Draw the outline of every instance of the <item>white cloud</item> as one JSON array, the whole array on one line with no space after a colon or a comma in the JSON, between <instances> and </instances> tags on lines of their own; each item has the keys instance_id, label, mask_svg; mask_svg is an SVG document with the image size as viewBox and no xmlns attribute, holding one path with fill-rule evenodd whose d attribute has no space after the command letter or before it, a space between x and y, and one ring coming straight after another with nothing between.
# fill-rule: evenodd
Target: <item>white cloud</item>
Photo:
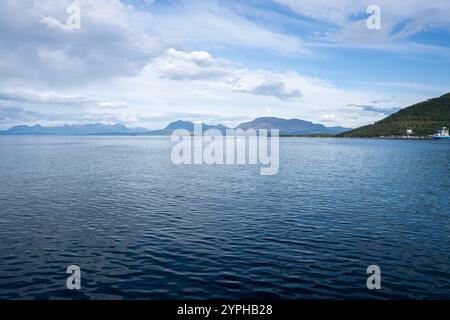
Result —
<instances>
[{"instance_id":1,"label":"white cloud","mask_svg":"<svg viewBox=\"0 0 450 320\"><path fill-rule=\"evenodd\" d=\"M58 20L53 17L45 16L40 19L40 23L44 24L47 28L59 30L57 31L63 31L67 32L74 31L67 25Z\"/></svg>"},{"instance_id":2,"label":"white cloud","mask_svg":"<svg viewBox=\"0 0 450 320\"><path fill-rule=\"evenodd\" d=\"M397 107L380 107L369 105L347 104L349 105L346 106L360 108L361 110L369 112L379 113L387 116L392 114L395 113L401 109Z\"/></svg>"},{"instance_id":3,"label":"white cloud","mask_svg":"<svg viewBox=\"0 0 450 320\"><path fill-rule=\"evenodd\" d=\"M271 96L279 98L281 100L287 100L293 98L297 98L302 96L301 91L297 89L292 89L287 87L285 83L282 81L267 80L262 83L252 87L244 86L242 84L238 84L234 90L236 92L247 93L262 96Z\"/></svg>"},{"instance_id":4,"label":"white cloud","mask_svg":"<svg viewBox=\"0 0 450 320\"><path fill-rule=\"evenodd\" d=\"M229 75L232 71L230 63L224 60L220 60L212 57L207 51L197 51L189 52L179 51L171 47L165 54L158 57L151 63L151 67L155 69L163 77L179 80L194 80L219 79Z\"/></svg>"},{"instance_id":5,"label":"white cloud","mask_svg":"<svg viewBox=\"0 0 450 320\"><path fill-rule=\"evenodd\" d=\"M425 12L438 9L442 13L442 17L439 13L437 21L442 21L445 13L450 9L450 3L446 0L430 0L426 1L418 0L399 1L385 0L362 0L358 1L350 0L337 0L333 1L323 0L275 0L275 1L288 7L297 13L308 17L327 22L342 25L346 24L356 16L366 13L367 8L371 5L377 5L381 10L382 16L398 17L398 19L407 18L415 18L419 17Z\"/></svg>"},{"instance_id":6,"label":"white cloud","mask_svg":"<svg viewBox=\"0 0 450 320\"><path fill-rule=\"evenodd\" d=\"M79 95L63 93L52 91L36 91L28 89L19 88L1 89L0 87L0 102L11 104L28 105L32 105L53 106L51 105L66 107L74 107L78 108L83 107L89 108L96 107L100 109L108 109L112 110L117 109L123 109L128 107L127 103L123 101L113 101L97 97L95 98L83 95Z\"/></svg>"},{"instance_id":7,"label":"white cloud","mask_svg":"<svg viewBox=\"0 0 450 320\"><path fill-rule=\"evenodd\" d=\"M300 1L296 0L274 0L277 2L287 6L299 14L315 19L341 25L346 23L350 15L363 9L367 8L367 6L364 7L364 1L340 0L328 1L330 0L304 0Z\"/></svg>"},{"instance_id":8,"label":"white cloud","mask_svg":"<svg viewBox=\"0 0 450 320\"><path fill-rule=\"evenodd\" d=\"M59 94L54 92L46 91L48 92L36 91L19 88L11 88L9 89L0 89L0 100L18 101L30 103L57 104L83 104L88 103L93 101L88 98L81 95L75 95Z\"/></svg>"},{"instance_id":9,"label":"white cloud","mask_svg":"<svg viewBox=\"0 0 450 320\"><path fill-rule=\"evenodd\" d=\"M426 1L418 0L399 1L385 0L364 0L360 1L348 0L337 0L333 1L323 0L274 0L288 7L300 15L326 22L338 26L340 31L327 34L325 38L339 43L361 45L365 44L372 45L391 44L396 41L405 39L416 34L421 31L434 27L439 27L450 31L450 2L446 0L430 0ZM371 5L377 5L381 10L381 22L382 28L378 30L369 30L366 26L367 8ZM401 46L396 46L396 49L401 49Z\"/></svg>"},{"instance_id":10,"label":"white cloud","mask_svg":"<svg viewBox=\"0 0 450 320\"><path fill-rule=\"evenodd\" d=\"M65 24L68 17L67 7L74 2L68 0L54 1L31 0L27 1L3 0L0 4L1 17L0 23L0 80L23 84L27 83L46 84L59 87L76 85L116 76L131 75L135 73L160 51L160 42L146 33L148 14L136 11L117 0L78 0L77 2L81 9L82 29L78 30L69 30Z\"/></svg>"},{"instance_id":11,"label":"white cloud","mask_svg":"<svg viewBox=\"0 0 450 320\"><path fill-rule=\"evenodd\" d=\"M311 55L311 53L300 38L294 35L288 35L280 32L267 26L260 25L255 21L240 15L221 4L217 1L184 1L180 4L174 5L171 9L153 16L151 22L159 32L161 37L170 43L180 43L188 46L195 47L207 46L212 44L220 48L252 48L260 50L299 55Z\"/></svg>"},{"instance_id":12,"label":"white cloud","mask_svg":"<svg viewBox=\"0 0 450 320\"><path fill-rule=\"evenodd\" d=\"M246 69L230 61L224 61L205 51L185 51L170 49L160 57L150 62L135 76L113 78L107 81L91 83L78 90L59 90L4 89L0 90L0 100L6 101L10 107L24 108L37 118L37 112L42 118L42 123L60 124L64 121L71 123L84 123L88 121L113 123L114 121L152 128L166 127L169 117L160 115L170 115L174 117L191 114L196 114L196 120L222 122L230 126L237 125L243 119L248 120L262 115L261 106L267 106L268 96L276 98L270 101L270 108L264 110L276 116L290 118L298 118L317 122L324 121L332 122L351 127L381 119L382 114L353 107L349 104L368 105L373 101L385 98L377 92L350 90L337 87L322 79L306 77L292 71L278 72L259 69ZM399 97L396 101L397 105L407 106L403 97ZM174 64L174 68L161 67L163 62ZM410 103L416 100L405 100Z\"/></svg>"},{"instance_id":13,"label":"white cloud","mask_svg":"<svg viewBox=\"0 0 450 320\"><path fill-rule=\"evenodd\" d=\"M219 81L231 86L230 92L251 94L258 96L268 96L275 97L284 101L294 98L302 97L301 91L296 88L288 88L281 78L272 73L268 74L263 72L253 72L238 66L229 61L215 58L205 51L199 51L187 52L178 50L171 48L163 55L157 58L150 64L146 68L148 73L154 71L162 77L174 80L204 80Z\"/></svg>"},{"instance_id":14,"label":"white cloud","mask_svg":"<svg viewBox=\"0 0 450 320\"><path fill-rule=\"evenodd\" d=\"M114 101L112 102L100 102L96 103L97 106L101 108L110 109L123 109L128 107L128 105L126 102L120 101Z\"/></svg>"},{"instance_id":15,"label":"white cloud","mask_svg":"<svg viewBox=\"0 0 450 320\"><path fill-rule=\"evenodd\" d=\"M0 104L0 125L6 125L6 128L10 127L12 123L13 124L17 124L30 121L34 121L38 119L41 119L45 116L37 112L32 111L17 107L7 107Z\"/></svg>"},{"instance_id":16,"label":"white cloud","mask_svg":"<svg viewBox=\"0 0 450 320\"><path fill-rule=\"evenodd\" d=\"M322 122L335 122L337 119L336 115L332 113L330 114L325 114L321 115L320 119L321 119Z\"/></svg>"}]
</instances>

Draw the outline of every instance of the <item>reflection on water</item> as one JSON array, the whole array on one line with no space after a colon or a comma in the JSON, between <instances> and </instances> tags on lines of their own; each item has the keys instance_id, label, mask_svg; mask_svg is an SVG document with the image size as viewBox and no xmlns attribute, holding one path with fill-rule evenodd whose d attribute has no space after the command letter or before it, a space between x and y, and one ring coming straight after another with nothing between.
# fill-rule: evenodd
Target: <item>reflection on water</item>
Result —
<instances>
[{"instance_id":1,"label":"reflection on water","mask_svg":"<svg viewBox=\"0 0 450 320\"><path fill-rule=\"evenodd\" d=\"M125 299L282 298L295 299L340 298L450 298L450 223L449 214L450 143L435 141L404 141L282 138L280 145L280 172L274 176L260 176L258 166L174 166L170 159L172 142L167 138L129 137L0 137L0 299L101 298ZM82 272L82 291L66 290L66 267L72 264L80 265ZM373 264L380 265L382 274L382 291L369 291L366 286L366 268Z\"/></svg>"}]
</instances>

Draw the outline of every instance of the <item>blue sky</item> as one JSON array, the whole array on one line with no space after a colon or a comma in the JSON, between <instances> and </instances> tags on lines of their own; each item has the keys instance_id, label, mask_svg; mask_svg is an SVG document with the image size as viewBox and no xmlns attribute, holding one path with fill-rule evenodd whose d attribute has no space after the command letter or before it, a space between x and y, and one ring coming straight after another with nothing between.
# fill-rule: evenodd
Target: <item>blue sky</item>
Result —
<instances>
[{"instance_id":1,"label":"blue sky","mask_svg":"<svg viewBox=\"0 0 450 320\"><path fill-rule=\"evenodd\" d=\"M108 0L5 0L0 3L0 129L20 124L54 125L99 122L159 128L171 121L181 119L225 124L231 126L261 116L272 116L304 119L329 125L358 126L372 123L399 109L425 99L441 95L450 91L450 2L443 0L373 1L335 0L212 1ZM67 9L72 3L81 9L81 30L66 27ZM375 4L380 8L381 29L369 30L367 7Z\"/></svg>"}]
</instances>

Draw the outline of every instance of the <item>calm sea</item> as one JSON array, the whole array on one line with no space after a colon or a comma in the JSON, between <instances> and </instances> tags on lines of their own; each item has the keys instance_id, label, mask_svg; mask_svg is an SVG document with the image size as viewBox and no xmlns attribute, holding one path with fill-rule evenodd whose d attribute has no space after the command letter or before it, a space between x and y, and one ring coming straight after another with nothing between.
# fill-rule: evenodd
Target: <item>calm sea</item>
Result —
<instances>
[{"instance_id":1,"label":"calm sea","mask_svg":"<svg viewBox=\"0 0 450 320\"><path fill-rule=\"evenodd\" d=\"M4 137L0 138L0 299L45 299L64 298L87 299L194 299L215 298L236 299L247 298L324 299L345 298L394 299L413 298L417 299L450 298L450 142L418 141L282 138L280 144L280 172L274 176L261 176L257 166L177 166L172 164L170 156L172 144L168 138L130 137ZM66 268L73 263L81 268L81 291L71 291L66 288ZM369 291L366 286L368 265L378 265L381 270L381 290Z\"/></svg>"}]
</instances>

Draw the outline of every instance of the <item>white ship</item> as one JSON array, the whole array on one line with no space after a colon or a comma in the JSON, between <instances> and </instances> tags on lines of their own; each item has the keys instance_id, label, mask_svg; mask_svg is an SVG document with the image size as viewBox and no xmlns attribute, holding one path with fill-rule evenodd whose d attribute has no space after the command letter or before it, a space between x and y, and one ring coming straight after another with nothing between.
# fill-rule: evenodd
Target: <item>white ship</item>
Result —
<instances>
[{"instance_id":1,"label":"white ship","mask_svg":"<svg viewBox=\"0 0 450 320\"><path fill-rule=\"evenodd\" d=\"M434 139L445 140L450 140L449 130L445 127L442 130L437 132L433 137Z\"/></svg>"}]
</instances>

